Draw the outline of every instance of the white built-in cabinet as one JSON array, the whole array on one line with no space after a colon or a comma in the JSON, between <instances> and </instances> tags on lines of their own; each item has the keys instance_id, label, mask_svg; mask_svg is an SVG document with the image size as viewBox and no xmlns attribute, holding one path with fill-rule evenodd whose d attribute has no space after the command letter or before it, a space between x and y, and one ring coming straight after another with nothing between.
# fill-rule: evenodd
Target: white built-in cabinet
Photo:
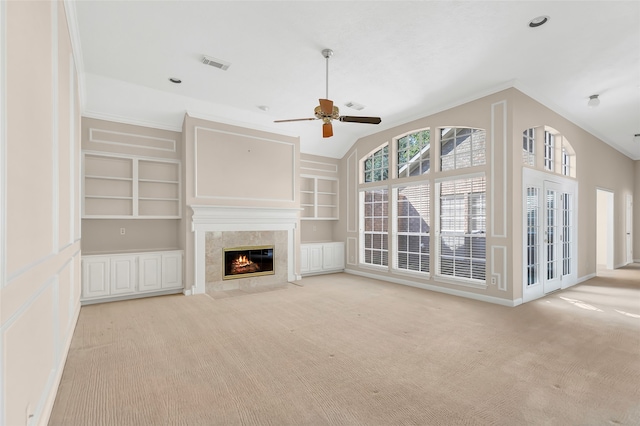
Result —
<instances>
[{"instance_id":1,"label":"white built-in cabinet","mask_svg":"<svg viewBox=\"0 0 640 426\"><path fill-rule=\"evenodd\" d=\"M180 160L150 158L116 154L109 154L86 151L83 154L83 195L82 218L128 219L133 218L155 219L181 218Z\"/></svg>"},{"instance_id":2,"label":"white built-in cabinet","mask_svg":"<svg viewBox=\"0 0 640 426\"><path fill-rule=\"evenodd\" d=\"M87 303L112 299L123 299L127 296L136 297L147 295L180 292L183 287L182 274L183 252L178 250L174 251L150 252L103 255L88 255L82 257L82 302Z\"/></svg>"},{"instance_id":3,"label":"white built-in cabinet","mask_svg":"<svg viewBox=\"0 0 640 426\"><path fill-rule=\"evenodd\" d=\"M325 273L338 272L344 270L345 265L344 256L344 243L340 242L326 242L322 243L311 243L301 244L301 275L309 275Z\"/></svg>"},{"instance_id":4,"label":"white built-in cabinet","mask_svg":"<svg viewBox=\"0 0 640 426\"><path fill-rule=\"evenodd\" d=\"M301 188L300 192L301 200L300 205L302 209L301 220L338 220L338 180L334 178L306 175L301 175Z\"/></svg>"}]
</instances>

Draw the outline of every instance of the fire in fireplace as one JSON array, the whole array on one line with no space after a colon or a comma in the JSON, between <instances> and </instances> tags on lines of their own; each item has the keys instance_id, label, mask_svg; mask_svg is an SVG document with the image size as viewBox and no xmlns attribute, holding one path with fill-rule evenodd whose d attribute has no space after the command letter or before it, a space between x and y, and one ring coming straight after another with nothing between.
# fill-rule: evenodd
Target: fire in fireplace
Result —
<instances>
[{"instance_id":1,"label":"fire in fireplace","mask_svg":"<svg viewBox=\"0 0 640 426\"><path fill-rule=\"evenodd\" d=\"M245 278L253 276L270 275L274 275L273 246L251 246L248 247L225 248L223 252L224 274L223 279L227 280L230 279Z\"/></svg>"}]
</instances>

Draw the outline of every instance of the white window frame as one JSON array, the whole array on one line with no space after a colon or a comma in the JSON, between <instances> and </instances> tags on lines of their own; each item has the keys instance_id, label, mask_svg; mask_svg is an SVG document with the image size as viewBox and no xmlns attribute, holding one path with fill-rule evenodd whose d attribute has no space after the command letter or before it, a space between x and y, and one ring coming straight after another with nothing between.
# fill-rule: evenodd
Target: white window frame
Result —
<instances>
[{"instance_id":1,"label":"white window frame","mask_svg":"<svg viewBox=\"0 0 640 426\"><path fill-rule=\"evenodd\" d=\"M360 162L360 183L367 184L378 182L383 182L388 181L391 177L389 171L391 165L390 158L391 150L390 145L387 141L385 143L377 147L367 154ZM387 150L386 154L380 154L383 159L386 155L386 168L383 166L379 168L372 167L371 171L373 176L378 169L382 174L386 169L386 176L384 179L376 180L366 181L366 175L365 164L370 158L373 162L375 154L379 152L384 150L386 148Z\"/></svg>"},{"instance_id":2,"label":"white window frame","mask_svg":"<svg viewBox=\"0 0 640 426\"><path fill-rule=\"evenodd\" d=\"M545 129L544 136L544 169L548 171L554 172L555 166L555 154L556 140L555 142L556 135L549 131Z\"/></svg>"},{"instance_id":3,"label":"white window frame","mask_svg":"<svg viewBox=\"0 0 640 426\"><path fill-rule=\"evenodd\" d=\"M391 212L390 208L392 202L390 198L391 194L389 190L388 186L377 186L373 187L361 188L359 191L359 257L359 265L364 267L387 270L389 269L390 265L389 259L392 251L390 246L391 232L389 232L389 219ZM372 191L386 191L387 195L387 209L386 224L383 231L377 232L365 232L365 193ZM365 239L367 234L375 234L386 235L387 241L387 249L380 252L386 252L387 260L387 265L382 265L365 262L367 248L365 244Z\"/></svg>"},{"instance_id":4,"label":"white window frame","mask_svg":"<svg viewBox=\"0 0 640 426\"><path fill-rule=\"evenodd\" d=\"M523 131L523 164L530 166L535 166L535 148L536 128L530 128ZM526 148L524 147L526 142Z\"/></svg>"},{"instance_id":5,"label":"white window frame","mask_svg":"<svg viewBox=\"0 0 640 426\"><path fill-rule=\"evenodd\" d=\"M441 240L442 236L440 214L436 214L441 211L441 185L446 182L479 178L485 179L485 223L487 223L486 208L487 180L486 175L483 171L482 173L477 173L461 175L457 175L445 178L440 178L435 180L435 186L432 197L434 201L434 212L436 212L431 234L434 248L432 255L434 264L433 273L436 280L448 283L483 289L487 288L486 274L487 272L487 250L486 246L487 242L487 237L486 226L484 235L485 241L485 278L482 280L473 278L459 277L441 273ZM465 237L468 235L459 235ZM473 238L472 234L469 235Z\"/></svg>"},{"instance_id":6,"label":"white window frame","mask_svg":"<svg viewBox=\"0 0 640 426\"><path fill-rule=\"evenodd\" d=\"M433 187L430 181L421 180L419 181L395 185L392 189L392 207L391 214L392 230L390 238L392 242L392 253L389 254L391 261L392 270L397 273L403 274L416 275L426 279L432 277L433 263L433 228L432 221L433 213L431 210L433 203ZM429 210L427 219L430 231L426 233L419 232L415 233L399 231L398 222L398 202L400 189L415 186L426 186L429 192L429 197L428 208ZM402 234L407 236L408 238L412 236L420 238L427 236L430 242L428 249L428 271L417 271L412 269L400 268L398 260L399 252L398 236Z\"/></svg>"},{"instance_id":7,"label":"white window frame","mask_svg":"<svg viewBox=\"0 0 640 426\"><path fill-rule=\"evenodd\" d=\"M394 143L396 162L395 173L395 177L399 179L404 178L415 177L408 175L403 175L412 165L417 164L421 171L417 176L422 176L429 173L432 169L433 166L431 156L431 147L433 144L433 135L429 127L412 131L400 136L394 137ZM426 146L422 147L420 151L411 158L407 158L407 163L400 163L399 159L400 151L399 145L401 139L422 132L429 132L429 142ZM429 168L426 172L422 173L423 164L426 160L423 157L426 151L427 155L426 159L429 163Z\"/></svg>"}]
</instances>

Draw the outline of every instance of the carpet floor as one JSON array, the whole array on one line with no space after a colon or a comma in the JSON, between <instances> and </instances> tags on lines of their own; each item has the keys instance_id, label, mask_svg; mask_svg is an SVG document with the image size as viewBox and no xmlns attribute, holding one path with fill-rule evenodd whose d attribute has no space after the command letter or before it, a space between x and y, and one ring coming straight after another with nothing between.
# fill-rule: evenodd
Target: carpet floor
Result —
<instances>
[{"instance_id":1,"label":"carpet floor","mask_svg":"<svg viewBox=\"0 0 640 426\"><path fill-rule=\"evenodd\" d=\"M177 295L82 306L49 424L55 426L116 425L640 425L640 265L634 264L515 308L510 308L345 274L308 277L298 284L253 294L246 293L215 299L207 295L186 297Z\"/></svg>"}]
</instances>

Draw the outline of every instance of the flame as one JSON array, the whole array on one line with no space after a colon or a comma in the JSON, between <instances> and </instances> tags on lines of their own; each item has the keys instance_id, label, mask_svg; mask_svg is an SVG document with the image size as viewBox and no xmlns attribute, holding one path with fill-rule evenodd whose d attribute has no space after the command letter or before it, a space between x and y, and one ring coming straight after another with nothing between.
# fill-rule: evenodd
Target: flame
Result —
<instances>
[{"instance_id":1,"label":"flame","mask_svg":"<svg viewBox=\"0 0 640 426\"><path fill-rule=\"evenodd\" d=\"M240 267L247 266L253 263L253 262L248 259L246 255L241 255L233 261L233 264L236 266Z\"/></svg>"}]
</instances>

